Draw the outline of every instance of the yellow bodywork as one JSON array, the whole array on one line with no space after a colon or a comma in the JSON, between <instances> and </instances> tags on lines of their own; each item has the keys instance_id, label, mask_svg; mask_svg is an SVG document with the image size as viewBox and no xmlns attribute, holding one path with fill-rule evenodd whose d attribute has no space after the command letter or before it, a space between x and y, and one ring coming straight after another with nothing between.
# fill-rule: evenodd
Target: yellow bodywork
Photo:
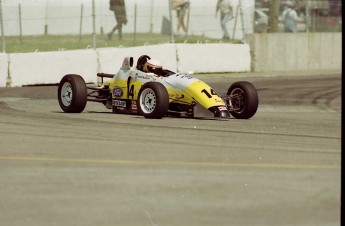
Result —
<instances>
[{"instance_id":1,"label":"yellow bodywork","mask_svg":"<svg viewBox=\"0 0 345 226\"><path fill-rule=\"evenodd\" d=\"M140 89L143 85L145 83L137 81L133 81L129 84L129 88L127 85L127 81L125 80L110 80L108 86L109 84L109 89L111 93L113 93L114 88L121 88L123 92L122 96L120 97L115 97L117 98L126 99L137 100ZM187 93L177 89L171 88L167 88L168 93L169 97L169 102L172 103L192 104L194 99ZM113 98L115 98L114 94L111 94Z\"/></svg>"},{"instance_id":2,"label":"yellow bodywork","mask_svg":"<svg viewBox=\"0 0 345 226\"><path fill-rule=\"evenodd\" d=\"M187 87L183 92L191 96L201 105L207 109L211 107L216 106L225 105L224 101L220 98L212 88L205 83L199 80L199 81L194 82Z\"/></svg>"},{"instance_id":3,"label":"yellow bodywork","mask_svg":"<svg viewBox=\"0 0 345 226\"><path fill-rule=\"evenodd\" d=\"M177 74L168 78L159 77L135 71L120 71L114 78L108 82L110 92L113 98L120 99L124 99L137 100L140 89L146 82L158 82L164 85L168 92L170 103L176 103L189 105L197 102L205 108L208 109L217 106L226 106L224 102L210 86L200 80L184 74Z\"/></svg>"}]
</instances>

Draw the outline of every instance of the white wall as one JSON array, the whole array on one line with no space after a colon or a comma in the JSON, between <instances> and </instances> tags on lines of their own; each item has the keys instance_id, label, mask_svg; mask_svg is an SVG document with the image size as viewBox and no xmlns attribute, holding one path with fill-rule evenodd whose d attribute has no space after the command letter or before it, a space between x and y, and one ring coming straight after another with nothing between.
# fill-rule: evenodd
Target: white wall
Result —
<instances>
[{"instance_id":1,"label":"white wall","mask_svg":"<svg viewBox=\"0 0 345 226\"><path fill-rule=\"evenodd\" d=\"M93 82L95 74L97 73L97 57L93 50L79 50L77 51L71 51L31 53L23 53L9 54L10 60L10 70L12 81L12 86L18 86L36 84L45 84L56 83L66 74L81 74L87 82Z\"/></svg>"},{"instance_id":2,"label":"white wall","mask_svg":"<svg viewBox=\"0 0 345 226\"><path fill-rule=\"evenodd\" d=\"M99 56L100 66L99 71L109 73L116 73L122 64L124 57L133 57L135 62L134 61L134 66L136 66L136 62L138 58L142 55L147 55L151 57L160 61L164 67L168 68L172 70L176 70L177 66L176 57L176 50L175 45L169 44L161 44L163 45L147 46L136 47L124 48L101 48L97 50Z\"/></svg>"},{"instance_id":3,"label":"white wall","mask_svg":"<svg viewBox=\"0 0 345 226\"><path fill-rule=\"evenodd\" d=\"M58 83L63 75L70 73L80 74L89 82L96 82L96 72L116 73L122 63L124 57L130 56L134 57L135 62L141 55L146 54L161 61L163 66L174 71L205 73L210 72L246 72L251 70L258 72L316 70L342 70L342 33L338 33L278 34L256 34L249 39L250 47L246 44L171 44L125 48L103 48L96 50L83 50L56 52L0 54L0 87L5 87L9 70L12 80L12 86L19 86L33 84L41 84ZM10 61L10 67L8 71L8 57Z\"/></svg>"},{"instance_id":4,"label":"white wall","mask_svg":"<svg viewBox=\"0 0 345 226\"><path fill-rule=\"evenodd\" d=\"M8 73L8 58L7 54L0 53L0 87L2 87L6 86L6 81Z\"/></svg>"},{"instance_id":5,"label":"white wall","mask_svg":"<svg viewBox=\"0 0 345 226\"><path fill-rule=\"evenodd\" d=\"M252 70L257 72L272 71L287 71L310 70L342 70L342 33L337 32L335 33L299 33L295 34L281 33L252 34L248 38L251 48L253 65L252 66Z\"/></svg>"},{"instance_id":6,"label":"white wall","mask_svg":"<svg viewBox=\"0 0 345 226\"><path fill-rule=\"evenodd\" d=\"M249 45L243 44L239 45L209 44L187 44L185 45L177 45L178 53L178 67L179 71L193 71L197 73L224 72L239 72L250 71L250 50Z\"/></svg>"},{"instance_id":7,"label":"white wall","mask_svg":"<svg viewBox=\"0 0 345 226\"><path fill-rule=\"evenodd\" d=\"M97 82L96 72L100 72L116 74L122 64L124 57L134 57L134 67L138 58L142 55L148 55L152 58L159 60L165 68L175 71L185 72L192 71L200 73L213 72L245 72L250 70L251 61L249 48L248 44L164 44L159 45L124 48L101 48L96 51L92 50L83 50L52 52L19 53L9 54L10 64L10 73L12 80L11 86L17 86L39 84L51 84L58 83L64 75L73 73L82 75L86 82ZM0 86L5 86L4 80L7 76L7 70L3 70L1 66L0 75L1 81ZM7 59L6 55L0 55L0 65L7 65Z\"/></svg>"}]
</instances>

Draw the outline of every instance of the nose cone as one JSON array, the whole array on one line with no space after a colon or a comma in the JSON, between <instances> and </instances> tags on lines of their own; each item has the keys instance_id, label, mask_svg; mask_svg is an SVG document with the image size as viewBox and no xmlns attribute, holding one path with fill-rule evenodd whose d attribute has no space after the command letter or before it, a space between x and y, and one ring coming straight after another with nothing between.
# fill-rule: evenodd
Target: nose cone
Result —
<instances>
[{"instance_id":1,"label":"nose cone","mask_svg":"<svg viewBox=\"0 0 345 226\"><path fill-rule=\"evenodd\" d=\"M227 111L221 111L220 110L219 115L216 116L215 114L215 117L225 118L229 118L230 117L230 113Z\"/></svg>"},{"instance_id":2,"label":"nose cone","mask_svg":"<svg viewBox=\"0 0 345 226\"><path fill-rule=\"evenodd\" d=\"M214 117L221 118L228 118L230 117L230 113L229 112L225 106L219 106L215 107L212 107L208 109L214 113Z\"/></svg>"}]
</instances>

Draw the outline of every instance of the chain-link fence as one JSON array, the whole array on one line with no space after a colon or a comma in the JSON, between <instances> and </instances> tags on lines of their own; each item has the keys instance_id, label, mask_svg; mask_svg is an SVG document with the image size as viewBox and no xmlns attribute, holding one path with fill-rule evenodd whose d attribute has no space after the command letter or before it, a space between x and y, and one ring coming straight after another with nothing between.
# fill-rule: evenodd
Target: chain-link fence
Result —
<instances>
[{"instance_id":1,"label":"chain-link fence","mask_svg":"<svg viewBox=\"0 0 345 226\"><path fill-rule=\"evenodd\" d=\"M284 19L290 15L283 12L288 11L289 5L296 12L297 18L297 32L342 32L342 4L341 0L255 0L255 6L254 17L255 25L254 32L272 32L269 21L270 13L272 9L272 5L275 1L277 4L278 18L278 32L284 32Z\"/></svg>"},{"instance_id":2,"label":"chain-link fence","mask_svg":"<svg viewBox=\"0 0 345 226\"><path fill-rule=\"evenodd\" d=\"M2 0L3 4L3 12L6 36L19 35L20 16L22 21L22 29L23 35L60 34L78 34L81 20L83 20L83 33L92 33L92 0L76 0L72 1L60 0L35 0L16 1L12 0ZM134 33L134 23L136 20L138 33L147 32L161 33L164 18L169 19L169 0L143 0L139 1L133 0L125 0L128 23L123 29L125 33ZM216 4L216 0L190 0L189 29L190 34L204 35L216 38L221 37L221 31L219 19L215 18ZM113 12L109 10L109 0L95 0L97 33L109 32L116 23ZM243 11L248 31L252 29L251 22L252 16L250 11L252 11L254 0L242 0L244 7ZM229 21L228 28L230 31L234 26L234 21ZM173 22L176 26L176 13L173 11ZM240 32L240 25L238 25L238 29ZM240 34L235 37L239 38Z\"/></svg>"},{"instance_id":3,"label":"chain-link fence","mask_svg":"<svg viewBox=\"0 0 345 226\"><path fill-rule=\"evenodd\" d=\"M169 42L231 42L244 40L245 35L254 32L272 32L269 22L273 3L278 3L279 7L278 12L281 16L288 1L283 0L228 0L232 6L232 14L225 26L231 36L229 40L221 39L224 37L219 14L216 18L216 10L217 0L189 0L189 6L186 12L184 20L187 27L186 31L177 31L177 19L176 12L169 4L174 0L125 0L126 12L128 21L123 27L123 37L121 41L116 38L109 40L107 35L116 24L114 12L109 10L109 0L0 0L1 6L1 21L2 49L7 52L38 51L97 47L142 45ZM342 17L340 0L296 0L293 4L298 16L297 23L297 32L310 32L341 31L341 25ZM282 16L278 17L278 32L284 32L284 24Z\"/></svg>"}]
</instances>

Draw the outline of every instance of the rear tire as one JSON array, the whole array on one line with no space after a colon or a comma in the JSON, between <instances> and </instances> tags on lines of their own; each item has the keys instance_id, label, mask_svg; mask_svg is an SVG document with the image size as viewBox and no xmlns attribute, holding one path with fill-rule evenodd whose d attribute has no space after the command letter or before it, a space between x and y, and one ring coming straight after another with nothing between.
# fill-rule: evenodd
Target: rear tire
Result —
<instances>
[{"instance_id":1,"label":"rear tire","mask_svg":"<svg viewBox=\"0 0 345 226\"><path fill-rule=\"evenodd\" d=\"M156 82L148 82L143 85L140 90L138 96L138 103L137 105L139 114L144 116L146 118L152 118L159 119L166 115L167 112L169 107L169 96L167 91L164 85L161 84Z\"/></svg>"},{"instance_id":2,"label":"rear tire","mask_svg":"<svg viewBox=\"0 0 345 226\"><path fill-rule=\"evenodd\" d=\"M80 75L73 74L69 74L67 75L66 75L62 78L58 87L58 98L59 104L62 110L67 113L78 113L82 112L85 108L87 101L87 89L86 84L84 80Z\"/></svg>"},{"instance_id":3,"label":"rear tire","mask_svg":"<svg viewBox=\"0 0 345 226\"><path fill-rule=\"evenodd\" d=\"M256 113L258 106L259 101L257 92L255 88L251 83L245 81L241 81L235 83L231 85L227 93L227 95L229 95L233 97L236 96L235 98L231 98L231 105L233 108L237 108L237 110L231 111L230 112L231 115L238 119L248 119L250 118Z\"/></svg>"}]
</instances>

